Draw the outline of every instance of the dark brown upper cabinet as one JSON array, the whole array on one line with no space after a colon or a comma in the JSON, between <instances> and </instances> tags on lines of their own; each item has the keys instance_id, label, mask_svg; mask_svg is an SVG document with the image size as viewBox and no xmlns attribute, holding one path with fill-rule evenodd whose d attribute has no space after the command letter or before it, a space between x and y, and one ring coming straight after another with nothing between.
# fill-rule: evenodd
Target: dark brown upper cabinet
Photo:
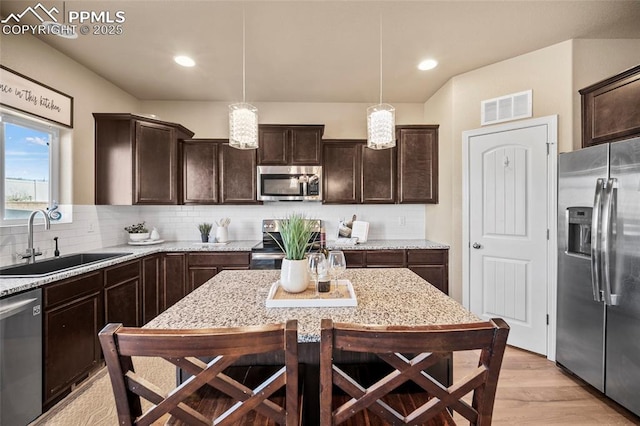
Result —
<instances>
[{"instance_id":1,"label":"dark brown upper cabinet","mask_svg":"<svg viewBox=\"0 0 640 426\"><path fill-rule=\"evenodd\" d=\"M257 179L256 150L243 150L230 147L227 139L192 139L181 142L182 172L182 204L258 204L256 191Z\"/></svg>"},{"instance_id":2,"label":"dark brown upper cabinet","mask_svg":"<svg viewBox=\"0 0 640 426\"><path fill-rule=\"evenodd\" d=\"M617 75L580 90L582 110L582 147L590 146L624 139L640 135L640 64Z\"/></svg>"},{"instance_id":3,"label":"dark brown upper cabinet","mask_svg":"<svg viewBox=\"0 0 640 426\"><path fill-rule=\"evenodd\" d=\"M178 158L178 140L192 137L194 133L180 125L126 113L94 113L95 123L95 203L113 205L150 204L178 204L178 177L179 173Z\"/></svg>"},{"instance_id":4,"label":"dark brown upper cabinet","mask_svg":"<svg viewBox=\"0 0 640 426\"><path fill-rule=\"evenodd\" d=\"M398 158L398 203L438 203L438 125L402 125L396 127Z\"/></svg>"},{"instance_id":5,"label":"dark brown upper cabinet","mask_svg":"<svg viewBox=\"0 0 640 426\"><path fill-rule=\"evenodd\" d=\"M256 150L245 150L233 148L227 143L220 145L219 162L220 188L220 202L223 204L262 204L257 199L257 166L256 161L257 157Z\"/></svg>"},{"instance_id":6,"label":"dark brown upper cabinet","mask_svg":"<svg viewBox=\"0 0 640 426\"><path fill-rule=\"evenodd\" d=\"M322 137L324 130L324 125L285 125L261 124L259 127L259 137L258 160L258 165L320 165L322 161L321 154L322 154L321 145Z\"/></svg>"},{"instance_id":7,"label":"dark brown upper cabinet","mask_svg":"<svg viewBox=\"0 0 640 426\"><path fill-rule=\"evenodd\" d=\"M180 145L181 146L182 168L182 204L215 204L219 203L219 190L218 163L220 147L227 140L213 139L184 140Z\"/></svg>"},{"instance_id":8,"label":"dark brown upper cabinet","mask_svg":"<svg viewBox=\"0 0 640 426\"><path fill-rule=\"evenodd\" d=\"M374 150L366 147L366 142L361 140L324 140L323 145L323 202L327 204L384 203L394 203L396 199L395 191L396 173L396 149Z\"/></svg>"}]
</instances>

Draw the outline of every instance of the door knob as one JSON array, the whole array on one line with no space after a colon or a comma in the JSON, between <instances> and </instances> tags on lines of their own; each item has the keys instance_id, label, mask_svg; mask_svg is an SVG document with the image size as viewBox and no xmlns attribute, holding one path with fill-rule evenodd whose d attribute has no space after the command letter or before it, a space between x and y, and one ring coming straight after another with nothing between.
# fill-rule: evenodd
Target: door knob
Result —
<instances>
[{"instance_id":1,"label":"door knob","mask_svg":"<svg viewBox=\"0 0 640 426\"><path fill-rule=\"evenodd\" d=\"M474 243L473 243L472 247L475 249L480 249L482 247L481 244L480 244L476 242Z\"/></svg>"}]
</instances>

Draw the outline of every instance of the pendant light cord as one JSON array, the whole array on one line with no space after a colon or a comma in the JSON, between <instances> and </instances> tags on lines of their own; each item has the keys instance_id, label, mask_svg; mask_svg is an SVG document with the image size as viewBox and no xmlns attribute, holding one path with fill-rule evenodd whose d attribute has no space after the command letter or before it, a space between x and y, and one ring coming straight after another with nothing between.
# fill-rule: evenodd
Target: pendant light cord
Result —
<instances>
[{"instance_id":1,"label":"pendant light cord","mask_svg":"<svg viewBox=\"0 0 640 426\"><path fill-rule=\"evenodd\" d=\"M382 60L383 55L382 34L382 13L380 13L379 18L379 47L380 59L379 63L380 69L380 102L378 103L382 104L382 95L383 81Z\"/></svg>"},{"instance_id":2,"label":"pendant light cord","mask_svg":"<svg viewBox=\"0 0 640 426\"><path fill-rule=\"evenodd\" d=\"M245 97L246 91L245 87L246 73L246 63L245 40L245 8L243 5L243 17L242 28L243 36L242 41L243 63L242 67L243 71L242 70L243 78L242 89L243 103L245 103Z\"/></svg>"}]
</instances>

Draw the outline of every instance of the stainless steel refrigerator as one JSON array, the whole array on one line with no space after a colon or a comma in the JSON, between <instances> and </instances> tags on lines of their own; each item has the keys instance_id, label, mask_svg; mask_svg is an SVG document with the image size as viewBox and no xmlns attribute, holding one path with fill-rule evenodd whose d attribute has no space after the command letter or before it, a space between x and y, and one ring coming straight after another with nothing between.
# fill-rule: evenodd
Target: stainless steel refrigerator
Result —
<instances>
[{"instance_id":1,"label":"stainless steel refrigerator","mask_svg":"<svg viewBox=\"0 0 640 426\"><path fill-rule=\"evenodd\" d=\"M640 415L640 138L596 146L559 155L558 212L558 249L557 363L581 378L635 414Z\"/></svg>"}]
</instances>

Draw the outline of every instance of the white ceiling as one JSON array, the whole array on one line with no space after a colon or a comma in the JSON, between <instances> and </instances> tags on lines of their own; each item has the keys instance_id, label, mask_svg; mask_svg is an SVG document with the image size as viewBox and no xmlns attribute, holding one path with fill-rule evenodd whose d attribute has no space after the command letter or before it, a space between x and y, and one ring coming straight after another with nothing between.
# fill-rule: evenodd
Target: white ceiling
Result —
<instances>
[{"instance_id":1,"label":"white ceiling","mask_svg":"<svg viewBox=\"0 0 640 426\"><path fill-rule=\"evenodd\" d=\"M277 1L130 1L41 1L44 6L68 11L124 11L126 20L122 25L123 35L81 35L75 40L45 34L39 38L141 100L238 101L242 99L242 15L244 6L246 17L246 101L251 102L354 102L377 103L379 98L379 16L383 26L383 98L388 103L424 102L452 76L573 38L640 38L640 0L528 1ZM0 11L3 17L35 5L37 1L1 0ZM189 54L198 64L193 68L181 68L171 60L175 54ZM417 62L428 57L437 59L441 65L430 71L418 71Z\"/></svg>"}]
</instances>

